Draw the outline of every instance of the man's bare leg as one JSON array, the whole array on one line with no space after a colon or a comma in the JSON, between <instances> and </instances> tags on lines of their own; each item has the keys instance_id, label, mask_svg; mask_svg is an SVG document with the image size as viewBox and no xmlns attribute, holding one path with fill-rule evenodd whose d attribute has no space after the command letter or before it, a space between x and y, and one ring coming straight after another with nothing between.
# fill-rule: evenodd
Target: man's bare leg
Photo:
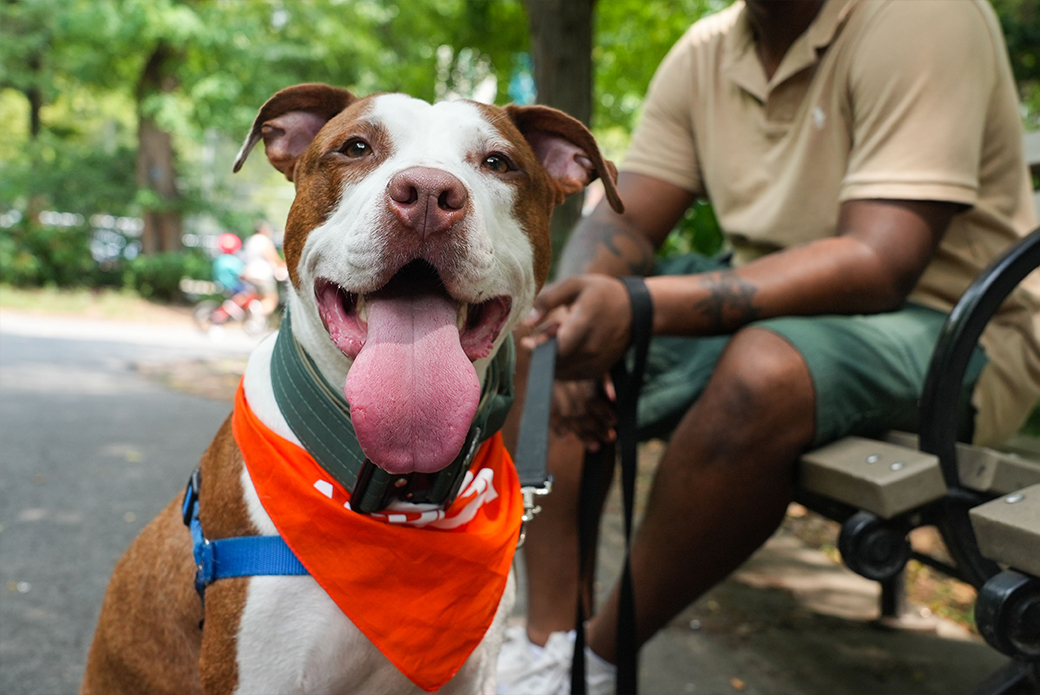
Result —
<instances>
[{"instance_id":1,"label":"man's bare leg","mask_svg":"<svg viewBox=\"0 0 1040 695\"><path fill-rule=\"evenodd\" d=\"M660 462L647 506L647 512L633 542L631 559L640 645L646 641L690 603L733 571L775 531L791 498L795 464L801 452L811 441L815 428L814 393L811 378L800 354L778 335L761 329L747 329L733 337L703 394L679 424ZM589 646L601 657L614 662L618 588L588 625Z\"/></svg>"}]
</instances>

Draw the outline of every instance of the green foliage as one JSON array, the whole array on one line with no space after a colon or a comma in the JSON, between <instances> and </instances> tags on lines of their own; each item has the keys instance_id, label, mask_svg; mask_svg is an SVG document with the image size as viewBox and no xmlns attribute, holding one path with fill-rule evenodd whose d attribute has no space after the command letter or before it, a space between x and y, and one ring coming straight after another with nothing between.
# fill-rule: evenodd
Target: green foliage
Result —
<instances>
[{"instance_id":1,"label":"green foliage","mask_svg":"<svg viewBox=\"0 0 1040 695\"><path fill-rule=\"evenodd\" d=\"M0 147L0 210L54 209L89 216L97 212L129 216L171 204L135 182L138 120L146 115L173 136L178 158L179 193L175 208L186 215L205 211L223 227L243 231L271 202L256 194L244 194L243 178L266 189L278 178L264 164L229 181L224 177L232 156L222 150L225 142L240 142L258 107L275 91L301 81L326 81L365 94L377 91L404 91L429 100L450 92L465 94L487 74L497 78L497 102L508 102L507 85L519 55L529 50L528 23L522 0L296 0L1 0L0 9ZM594 130L611 158L621 159L653 71L670 47L697 18L728 5L730 0L600 0L596 6ZM74 244L71 230L4 230L0 236L0 271L14 278L61 284L88 277L89 255L73 262L67 249L86 247L85 230ZM992 0L1001 20L1031 126L1040 127L1040 0ZM702 203L690 211L666 251L677 252L690 248L710 252L717 246L717 223ZM161 87L143 87L144 68L159 46L168 52L169 73Z\"/></svg>"},{"instance_id":2,"label":"green foliage","mask_svg":"<svg viewBox=\"0 0 1040 695\"><path fill-rule=\"evenodd\" d=\"M1025 112L1027 127L1034 129L1040 128L1040 0L991 0L1000 21L1007 45L1013 71L1019 86Z\"/></svg>"},{"instance_id":3,"label":"green foliage","mask_svg":"<svg viewBox=\"0 0 1040 695\"><path fill-rule=\"evenodd\" d=\"M139 214L143 210L161 210L173 205L183 213L205 211L220 219L243 205L237 194L199 183L214 166L200 146L215 134L240 142L258 108L273 92L295 83L321 81L348 87L361 94L400 90L433 100L438 76L448 91L461 91L474 81L473 66L499 79L499 101L504 100L512 61L528 44L526 18L520 0L437 0L421 4L388 0L312 0L288 3L257 0L24 0L0 2L0 124L6 136L0 140L5 175L0 182L0 211L12 208L24 211L30 200L39 207L81 213ZM145 115L173 136L178 158L179 197L166 201L135 181L137 121ZM142 81L147 63L160 47L168 54L162 87ZM255 218L260 210L255 206L243 216Z\"/></svg>"},{"instance_id":4,"label":"green foliage","mask_svg":"<svg viewBox=\"0 0 1040 695\"><path fill-rule=\"evenodd\" d=\"M3 2L0 6L0 26L3 32L3 39L0 43L0 86L26 92L34 88L40 89L43 100L50 101L58 92L54 77L62 69L51 56L52 48L64 39L64 23L61 17L66 5L62 0L36 0L32 2Z\"/></svg>"},{"instance_id":5,"label":"green foliage","mask_svg":"<svg viewBox=\"0 0 1040 695\"><path fill-rule=\"evenodd\" d=\"M90 253L90 229L84 224L66 227L45 226L30 220L23 220L10 228L0 228L0 282L17 286L86 287L118 283L118 277L102 271L94 261Z\"/></svg>"},{"instance_id":6,"label":"green foliage","mask_svg":"<svg viewBox=\"0 0 1040 695\"><path fill-rule=\"evenodd\" d=\"M642 0L638 2L623 2L615 0L597 3L596 45L594 49L595 81L594 124L604 149L615 159L622 158L629 136L637 121L649 83L658 65L672 46L698 18L729 5L731 0ZM693 251L714 256L722 248L722 235L710 203L702 199L690 208L660 250L660 255L666 257Z\"/></svg>"},{"instance_id":7,"label":"green foliage","mask_svg":"<svg viewBox=\"0 0 1040 695\"><path fill-rule=\"evenodd\" d=\"M146 298L167 301L179 298L179 282L182 277L210 279L212 260L202 252L197 250L137 257L131 260L119 259L97 264L91 254L92 228L84 221L71 226L50 226L26 219L6 228L0 228L0 283L17 287L37 287L42 286L64 288L111 286L132 289Z\"/></svg>"},{"instance_id":8,"label":"green foliage","mask_svg":"<svg viewBox=\"0 0 1040 695\"><path fill-rule=\"evenodd\" d=\"M11 207L10 202L34 198L37 209L48 209L79 213L85 216L101 211L121 215L129 213L137 189L133 179L133 151L128 147L122 146L106 151L90 144L67 139L63 142L52 134L48 133L28 146L39 153L38 163L21 159L6 163L4 174L0 179L0 207Z\"/></svg>"},{"instance_id":9,"label":"green foliage","mask_svg":"<svg viewBox=\"0 0 1040 695\"><path fill-rule=\"evenodd\" d=\"M670 48L696 20L709 13L726 7L733 0L601 0L596 7L596 45L593 51L595 70L595 124L597 128L619 127L629 131L634 127L647 88L655 70Z\"/></svg>"},{"instance_id":10,"label":"green foliage","mask_svg":"<svg viewBox=\"0 0 1040 695\"><path fill-rule=\"evenodd\" d=\"M208 280L211 276L212 261L202 252L190 251L161 253L147 256L139 256L125 263L122 278L124 287L135 291L145 298L163 301L173 301L180 297L179 283L182 277Z\"/></svg>"},{"instance_id":11,"label":"green foliage","mask_svg":"<svg viewBox=\"0 0 1040 695\"><path fill-rule=\"evenodd\" d=\"M1040 405L1034 409L1021 431L1022 434L1024 434L1035 437L1040 437Z\"/></svg>"},{"instance_id":12,"label":"green foliage","mask_svg":"<svg viewBox=\"0 0 1040 695\"><path fill-rule=\"evenodd\" d=\"M675 230L666 240L659 252L659 256L666 257L696 252L706 256L714 256L723 249L723 236L711 204L706 200L702 199L696 201L686 212L684 217Z\"/></svg>"}]
</instances>

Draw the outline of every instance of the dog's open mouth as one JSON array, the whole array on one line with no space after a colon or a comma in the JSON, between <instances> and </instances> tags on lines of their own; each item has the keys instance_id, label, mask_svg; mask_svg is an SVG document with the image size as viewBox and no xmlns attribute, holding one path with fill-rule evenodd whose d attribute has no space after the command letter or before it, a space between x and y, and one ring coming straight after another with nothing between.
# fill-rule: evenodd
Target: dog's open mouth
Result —
<instances>
[{"instance_id":1,"label":"dog's open mouth","mask_svg":"<svg viewBox=\"0 0 1040 695\"><path fill-rule=\"evenodd\" d=\"M353 361L344 388L360 447L374 463L392 473L433 472L448 466L460 451L479 403L480 387L473 361L489 354L509 315L512 300L504 295L476 304L463 303L448 294L434 267L421 259L404 266L382 289L363 295L353 294L331 280L319 279L315 286L319 314L334 344Z\"/></svg>"},{"instance_id":2,"label":"dog's open mouth","mask_svg":"<svg viewBox=\"0 0 1040 695\"><path fill-rule=\"evenodd\" d=\"M321 318L334 343L350 359L355 359L367 341L369 312L372 303L386 300L409 301L433 300L438 297L453 307L461 345L467 357L473 361L488 355L508 316L512 300L507 296L500 296L475 304L465 303L451 297L445 289L435 269L426 261L416 260L403 267L385 286L375 292L364 295L352 293L330 280L319 278L315 286L316 298Z\"/></svg>"}]
</instances>

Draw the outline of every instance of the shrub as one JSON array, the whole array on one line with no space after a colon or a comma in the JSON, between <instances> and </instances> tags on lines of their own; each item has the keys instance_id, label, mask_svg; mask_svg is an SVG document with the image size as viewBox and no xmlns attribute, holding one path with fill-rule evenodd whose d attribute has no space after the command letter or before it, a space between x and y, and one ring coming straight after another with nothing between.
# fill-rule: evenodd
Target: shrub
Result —
<instances>
[{"instance_id":1,"label":"shrub","mask_svg":"<svg viewBox=\"0 0 1040 695\"><path fill-rule=\"evenodd\" d=\"M19 286L93 287L118 283L118 274L101 270L92 258L90 251L90 240L91 230L85 225L63 227L45 226L27 219L7 228L0 228L0 281Z\"/></svg>"},{"instance_id":2,"label":"shrub","mask_svg":"<svg viewBox=\"0 0 1040 695\"><path fill-rule=\"evenodd\" d=\"M180 298L179 282L183 276L198 279L211 279L211 260L201 251L182 251L161 253L147 256L139 256L130 261L124 262L123 281L124 287L135 290L145 298L162 301L173 301Z\"/></svg>"}]
</instances>

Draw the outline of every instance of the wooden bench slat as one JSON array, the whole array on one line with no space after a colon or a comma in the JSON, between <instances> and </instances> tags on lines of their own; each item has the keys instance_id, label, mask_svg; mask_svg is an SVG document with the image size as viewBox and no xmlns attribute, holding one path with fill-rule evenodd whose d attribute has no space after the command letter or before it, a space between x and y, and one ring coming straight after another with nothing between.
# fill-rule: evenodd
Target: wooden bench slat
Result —
<instances>
[{"instance_id":1,"label":"wooden bench slat","mask_svg":"<svg viewBox=\"0 0 1040 695\"><path fill-rule=\"evenodd\" d=\"M964 486L978 491L996 494L1005 494L1035 484L1040 484L1040 465L1013 454L982 447L958 445L958 464L960 479Z\"/></svg>"},{"instance_id":2,"label":"wooden bench slat","mask_svg":"<svg viewBox=\"0 0 1040 695\"><path fill-rule=\"evenodd\" d=\"M1035 576L1040 576L1040 483L1008 494L974 508L969 512L981 554L990 559Z\"/></svg>"},{"instance_id":3,"label":"wooden bench slat","mask_svg":"<svg viewBox=\"0 0 1040 695\"><path fill-rule=\"evenodd\" d=\"M847 437L803 455L799 468L799 485L810 492L837 500L851 506L869 511L883 518L891 518L903 512L911 510L941 497L947 492L937 457L892 443L858 437Z\"/></svg>"},{"instance_id":4,"label":"wooden bench slat","mask_svg":"<svg viewBox=\"0 0 1040 695\"><path fill-rule=\"evenodd\" d=\"M964 487L981 492L999 495L1014 491L1040 482L1040 441L1030 437L1016 436L997 449L961 443L956 445L960 482ZM892 431L885 434L885 440L912 449L918 448L918 435L905 432Z\"/></svg>"}]
</instances>

